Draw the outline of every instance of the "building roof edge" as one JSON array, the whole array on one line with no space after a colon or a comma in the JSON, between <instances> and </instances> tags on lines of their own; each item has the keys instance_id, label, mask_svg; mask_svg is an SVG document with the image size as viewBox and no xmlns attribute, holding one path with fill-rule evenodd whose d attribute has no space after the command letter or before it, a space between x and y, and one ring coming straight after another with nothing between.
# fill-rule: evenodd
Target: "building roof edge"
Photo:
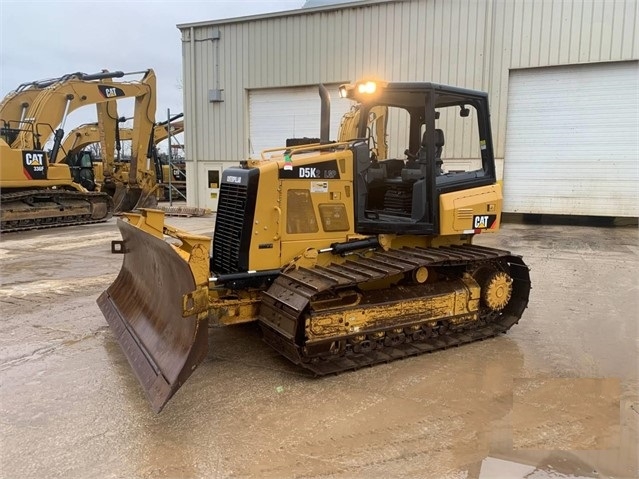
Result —
<instances>
[{"instance_id":1,"label":"building roof edge","mask_svg":"<svg viewBox=\"0 0 639 479\"><path fill-rule=\"evenodd\" d=\"M176 27L180 30L209 26L218 26L235 23L240 23L273 18L278 18L290 16L298 16L320 12L334 11L367 6L372 6L385 3L390 3L403 2L408 0L357 0L352 2L327 5L309 8L303 8L262 14L205 21L192 22L177 24Z\"/></svg>"}]
</instances>

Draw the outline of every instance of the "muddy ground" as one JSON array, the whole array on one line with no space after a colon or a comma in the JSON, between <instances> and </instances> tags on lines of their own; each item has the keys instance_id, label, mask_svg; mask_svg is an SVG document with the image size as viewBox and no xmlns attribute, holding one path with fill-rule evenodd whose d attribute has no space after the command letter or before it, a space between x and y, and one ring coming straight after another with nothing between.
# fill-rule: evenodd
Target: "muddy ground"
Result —
<instances>
[{"instance_id":1,"label":"muddy ground","mask_svg":"<svg viewBox=\"0 0 639 479\"><path fill-rule=\"evenodd\" d=\"M480 235L477 243L504 248L522 255L531 268L533 287L530 305L522 321L507 334L487 341L331 377L314 378L283 359L262 342L254 324L209 330L210 355L159 416L154 414L94 301L118 273L123 256L110 254L110 240L120 238L114 219L104 224L8 234L0 236L0 424L0 475L4 478L357 478L380 477L415 478L484 478L638 477L637 448L639 410L637 345L639 254L637 227L624 227L506 224L497 236ZM212 232L213 218L171 219L173 224L201 234Z\"/></svg>"}]
</instances>

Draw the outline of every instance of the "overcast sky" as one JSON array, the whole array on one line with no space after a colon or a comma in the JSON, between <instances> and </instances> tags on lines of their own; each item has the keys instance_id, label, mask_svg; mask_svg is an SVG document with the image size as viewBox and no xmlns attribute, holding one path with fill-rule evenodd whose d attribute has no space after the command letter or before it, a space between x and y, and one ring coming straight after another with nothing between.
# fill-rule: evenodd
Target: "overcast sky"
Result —
<instances>
[{"instance_id":1,"label":"overcast sky","mask_svg":"<svg viewBox=\"0 0 639 479\"><path fill-rule=\"evenodd\" d=\"M21 83L59 76L66 73L81 71L89 74L105 69L112 70L135 71L153 68L157 74L158 96L156 117L158 121L165 119L167 107L174 113L182 112L182 92L179 87L182 75L181 39L177 24L189 22L228 18L301 8L305 0L246 0L224 1L219 0L187 1L134 0L120 1L0 0L0 93L3 97ZM96 120L95 108L85 107L70 115L65 128L66 132L81 123ZM129 117L132 113L132 102L121 102L120 113Z\"/></svg>"}]
</instances>

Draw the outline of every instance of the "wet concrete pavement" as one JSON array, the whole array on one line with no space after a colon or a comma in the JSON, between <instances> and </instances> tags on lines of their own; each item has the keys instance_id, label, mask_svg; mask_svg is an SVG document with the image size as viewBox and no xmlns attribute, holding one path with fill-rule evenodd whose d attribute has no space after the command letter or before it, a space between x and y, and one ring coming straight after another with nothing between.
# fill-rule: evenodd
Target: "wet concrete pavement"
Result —
<instances>
[{"instance_id":1,"label":"wet concrete pavement","mask_svg":"<svg viewBox=\"0 0 639 479\"><path fill-rule=\"evenodd\" d=\"M478 243L510 250L522 255L531 268L533 287L530 304L521 322L506 335L474 344L336 376L313 378L265 346L255 325L210 329L210 354L160 415L154 414L94 301L119 272L122 256L110 254L110 240L120 238L114 220L104 224L9 234L0 237L0 428L0 476L7 478L207 478L367 477L482 478L638 477L637 448L639 414L637 325L638 321L639 242L636 227L606 227L506 224L498 235L479 235ZM194 232L211 232L212 218L175 219L169 222Z\"/></svg>"}]
</instances>

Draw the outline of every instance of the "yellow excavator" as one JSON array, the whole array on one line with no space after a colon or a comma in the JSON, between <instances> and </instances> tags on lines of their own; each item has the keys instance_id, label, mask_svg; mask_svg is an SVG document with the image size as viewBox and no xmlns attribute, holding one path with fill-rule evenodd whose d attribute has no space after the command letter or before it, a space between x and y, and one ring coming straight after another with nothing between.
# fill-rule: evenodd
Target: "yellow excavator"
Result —
<instances>
[{"instance_id":1,"label":"yellow excavator","mask_svg":"<svg viewBox=\"0 0 639 479\"><path fill-rule=\"evenodd\" d=\"M106 154L103 164L104 181L101 186L101 191L106 192L113 197L115 212L130 211L139 207L152 207L157 205L156 195L158 188L156 167L153 155L153 144L151 138L153 133L156 103L156 76L152 69L144 70L144 77L138 82L121 83L124 88L122 97L111 98L109 101L97 103L99 132L101 148ZM116 158L110 153L121 147L117 136L121 119L117 113L117 104L115 100L127 97L135 97L134 120L135 128L132 133L131 158L124 169L116 166Z\"/></svg>"},{"instance_id":2,"label":"yellow excavator","mask_svg":"<svg viewBox=\"0 0 639 479\"><path fill-rule=\"evenodd\" d=\"M74 181L68 165L56 162L64 134L64 124L69 113L85 105L106 103L125 97L134 97L136 101L136 115L141 118L154 117L155 109L155 73L151 70L126 74L119 72L106 72L85 76L71 75L42 88L30 105L15 118L4 115L16 114L16 109L5 108L0 124L0 201L1 231L5 232L36 228L103 221L109 218L113 211L113 201L106 193L91 192ZM147 157L148 141L153 125L152 120L147 132L145 128L138 129L133 141L132 169L128 184L124 186L119 201L139 202L142 206L146 206L139 192L153 189L146 184L155 185L155 173L147 167L151 159ZM113 82L113 78L138 73L145 73L141 82ZM50 151L44 151L46 143L53 134L53 144Z\"/></svg>"},{"instance_id":3,"label":"yellow excavator","mask_svg":"<svg viewBox=\"0 0 639 479\"><path fill-rule=\"evenodd\" d=\"M103 221L112 216L112 201L103 195L88 192L73 181L67 168L50 166L48 155L43 146L52 129L51 125L42 123L33 117L33 106L47 89L57 89L71 81L97 81L107 83L125 74L122 72L103 72L95 74L74 73L55 78L22 84L0 102L0 231L4 232L61 225ZM26 141L25 147L17 143L19 137Z\"/></svg>"},{"instance_id":4,"label":"yellow excavator","mask_svg":"<svg viewBox=\"0 0 639 479\"><path fill-rule=\"evenodd\" d=\"M247 160L223 172L213 237L192 234L165 224L162 211L146 209L117 221L123 240L112 243L112 251L124 254L122 269L114 282L98 299L98 304L138 378L154 410L158 413L207 355L209 324L228 325L257 320L266 342L292 362L318 375L342 372L488 338L504 332L518 322L528 304L530 287L529 271L521 257L506 251L472 244L475 234L497 232L501 222L502 192L496 178L487 93L431 83L392 83L364 81L340 86L340 95L360 104L357 135L340 142L329 142L330 103L327 90L319 85L322 105L320 143L266 150L261 159ZM370 139L369 114L379 107L394 109L406 116L406 158L380 158ZM444 131L454 138L452 149L467 136L477 157L467 169L455 167L455 150L450 157L444 157ZM464 129L455 127L457 121L469 122Z\"/></svg>"},{"instance_id":5,"label":"yellow excavator","mask_svg":"<svg viewBox=\"0 0 639 479\"><path fill-rule=\"evenodd\" d=\"M9 131L10 129L10 124L18 125L23 122L27 116L27 112L35 100L42 90L55 84L62 84L72 80L88 81L98 79L104 82L111 82L113 78L121 78L125 73L120 71L114 72L103 71L96 74L88 74L79 72L67 74L60 77L24 83L20 85L13 91L6 95L4 99L0 102L0 119L8 119L2 121ZM115 111L115 100L102 103L96 103L98 117L102 122L109 113L109 110ZM99 140L104 144L105 148L113 148L115 140L114 134L109 135L107 131L107 134L101 136ZM31 123L38 120L32 119Z\"/></svg>"},{"instance_id":6,"label":"yellow excavator","mask_svg":"<svg viewBox=\"0 0 639 479\"><path fill-rule=\"evenodd\" d=\"M97 122L81 125L68 133L62 143L61 150L64 156L59 155L57 162L68 164L71 168L75 181L81 184L90 191L97 189L101 191L108 191L107 187L103 190L105 165L112 172L111 176L113 183L126 183L129 176L129 162L119 159L120 141L130 141L134 136L134 128L121 128L115 123L116 148L101 148L101 159L95 158L92 151L86 149L93 144L102 143L102 139L105 135L104 126ZM184 114L178 114L171 118L170 127L168 120L156 124L153 129L153 137L152 141L154 146L168 138L170 129L171 135L176 135L184 131L184 121L178 121ZM173 174L172 179L181 183L185 183L185 176L184 171L176 167L171 171L168 164L162 164L161 169L157 168L160 163L154 149L153 154L153 161L158 177L159 183L166 183L169 174ZM120 117L118 122L125 122L128 118ZM113 156L116 149L118 153L117 158Z\"/></svg>"}]
</instances>

